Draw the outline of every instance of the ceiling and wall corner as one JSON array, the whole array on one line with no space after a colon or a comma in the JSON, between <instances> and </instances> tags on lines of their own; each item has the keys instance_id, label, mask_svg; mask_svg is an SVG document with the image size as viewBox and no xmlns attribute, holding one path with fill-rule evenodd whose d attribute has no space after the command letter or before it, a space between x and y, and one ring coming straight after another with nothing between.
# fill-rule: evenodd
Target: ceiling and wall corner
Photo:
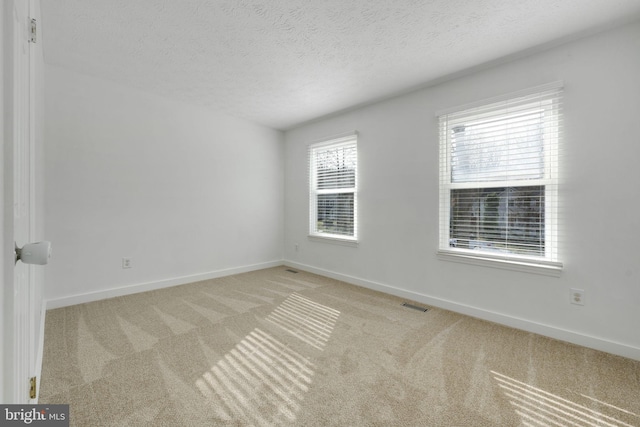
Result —
<instances>
[{"instance_id":1,"label":"ceiling and wall corner","mask_svg":"<svg viewBox=\"0 0 640 427\"><path fill-rule=\"evenodd\" d=\"M301 0L285 0L267 3L255 0L225 1L195 0L171 1L143 0L46 0L43 5L46 62L55 65L209 108L277 129L286 129L332 113L375 101L523 51L534 51L565 40L640 17L640 3L636 0L446 0L352 1L332 0L313 3Z\"/></svg>"}]
</instances>

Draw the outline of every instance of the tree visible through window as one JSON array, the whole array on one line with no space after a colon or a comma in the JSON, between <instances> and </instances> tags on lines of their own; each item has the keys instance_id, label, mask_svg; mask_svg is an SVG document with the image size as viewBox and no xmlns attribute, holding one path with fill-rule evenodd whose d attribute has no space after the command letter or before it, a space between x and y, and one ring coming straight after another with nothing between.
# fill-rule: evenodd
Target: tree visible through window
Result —
<instances>
[{"instance_id":1,"label":"tree visible through window","mask_svg":"<svg viewBox=\"0 0 640 427\"><path fill-rule=\"evenodd\" d=\"M310 234L325 237L355 239L357 235L356 199L357 169L357 145L355 135L309 146L310 183Z\"/></svg>"},{"instance_id":2,"label":"tree visible through window","mask_svg":"<svg viewBox=\"0 0 640 427\"><path fill-rule=\"evenodd\" d=\"M490 250L510 253L529 254L545 256L545 186L524 186L522 187L497 187L473 189L451 189L450 240L450 247L464 248L478 250Z\"/></svg>"}]
</instances>

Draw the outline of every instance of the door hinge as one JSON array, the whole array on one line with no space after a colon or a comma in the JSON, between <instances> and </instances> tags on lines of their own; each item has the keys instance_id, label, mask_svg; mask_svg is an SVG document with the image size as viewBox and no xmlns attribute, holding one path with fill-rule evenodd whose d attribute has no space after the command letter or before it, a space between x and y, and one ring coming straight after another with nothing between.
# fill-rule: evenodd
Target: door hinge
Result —
<instances>
[{"instance_id":1,"label":"door hinge","mask_svg":"<svg viewBox=\"0 0 640 427\"><path fill-rule=\"evenodd\" d=\"M29 42L34 43L36 43L37 39L37 23L35 18L32 18L30 22L30 35Z\"/></svg>"},{"instance_id":2,"label":"door hinge","mask_svg":"<svg viewBox=\"0 0 640 427\"><path fill-rule=\"evenodd\" d=\"M35 377L31 377L30 380L30 397L31 399L35 399L36 398L37 382L37 378Z\"/></svg>"}]
</instances>

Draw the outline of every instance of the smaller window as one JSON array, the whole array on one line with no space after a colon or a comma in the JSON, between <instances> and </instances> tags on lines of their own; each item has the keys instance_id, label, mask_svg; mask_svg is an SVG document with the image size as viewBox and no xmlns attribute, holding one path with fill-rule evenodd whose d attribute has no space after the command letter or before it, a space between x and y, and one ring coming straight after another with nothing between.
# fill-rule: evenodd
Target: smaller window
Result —
<instances>
[{"instance_id":1,"label":"smaller window","mask_svg":"<svg viewBox=\"0 0 640 427\"><path fill-rule=\"evenodd\" d=\"M348 136L329 140L309 146L310 220L310 236L356 241L357 237L357 136L353 134Z\"/></svg>"}]
</instances>

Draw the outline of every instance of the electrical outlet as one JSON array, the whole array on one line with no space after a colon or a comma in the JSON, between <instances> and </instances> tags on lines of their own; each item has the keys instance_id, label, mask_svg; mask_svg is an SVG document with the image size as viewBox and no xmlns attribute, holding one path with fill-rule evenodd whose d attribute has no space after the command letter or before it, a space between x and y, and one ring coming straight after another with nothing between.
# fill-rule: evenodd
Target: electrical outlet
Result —
<instances>
[{"instance_id":1,"label":"electrical outlet","mask_svg":"<svg viewBox=\"0 0 640 427\"><path fill-rule=\"evenodd\" d=\"M581 289L571 288L570 291L570 302L571 304L580 305L584 305L585 303L585 291Z\"/></svg>"},{"instance_id":2,"label":"electrical outlet","mask_svg":"<svg viewBox=\"0 0 640 427\"><path fill-rule=\"evenodd\" d=\"M123 269L127 269L132 268L131 258L122 258L122 267Z\"/></svg>"}]
</instances>

